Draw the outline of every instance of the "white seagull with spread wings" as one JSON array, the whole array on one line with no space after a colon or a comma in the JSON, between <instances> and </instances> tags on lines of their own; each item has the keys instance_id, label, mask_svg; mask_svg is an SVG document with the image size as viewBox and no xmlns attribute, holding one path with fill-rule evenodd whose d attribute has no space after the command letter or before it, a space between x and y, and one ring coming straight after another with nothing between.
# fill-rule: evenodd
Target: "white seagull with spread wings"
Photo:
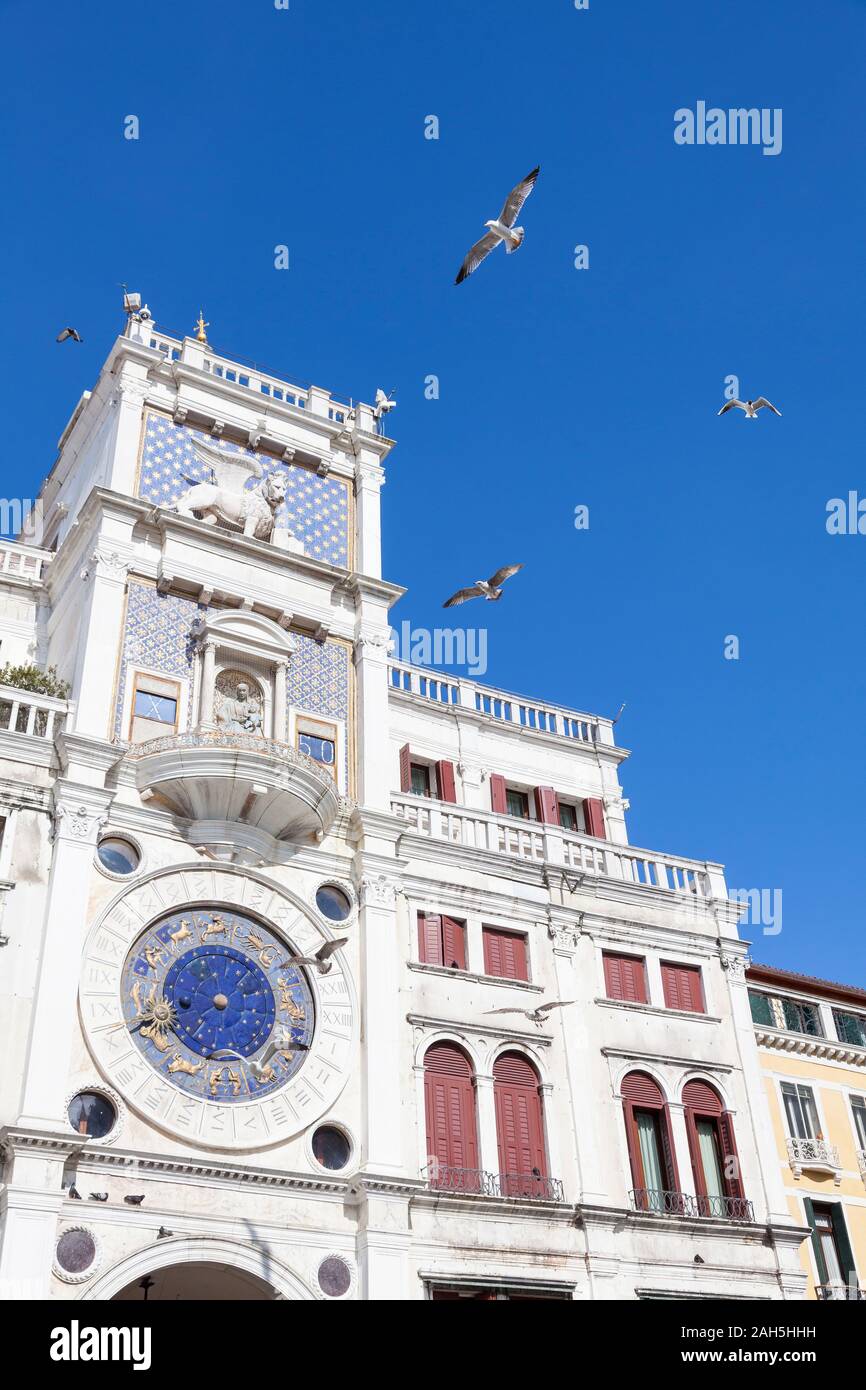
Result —
<instances>
[{"instance_id":1,"label":"white seagull with spread wings","mask_svg":"<svg viewBox=\"0 0 866 1390\"><path fill-rule=\"evenodd\" d=\"M442 607L456 606L476 597L483 597L488 601L496 601L501 599L503 591L502 586L505 581L524 567L522 563L501 567L487 580L477 580L473 586L462 589L454 594L444 603Z\"/></svg>"},{"instance_id":2,"label":"white seagull with spread wings","mask_svg":"<svg viewBox=\"0 0 866 1390\"><path fill-rule=\"evenodd\" d=\"M460 284L473 273L482 262L500 243L504 243L508 255L520 247L525 235L524 229L514 225L523 205L533 189L540 170L539 165L509 193L499 217L485 222L488 231L469 251L456 278L455 284Z\"/></svg>"},{"instance_id":3,"label":"white seagull with spread wings","mask_svg":"<svg viewBox=\"0 0 866 1390\"><path fill-rule=\"evenodd\" d=\"M735 398L727 401L718 414L720 416L735 407L740 409L744 412L747 419L756 419L758 410L765 407L770 409L775 414L781 417L781 412L768 400L762 396L754 400L741 401Z\"/></svg>"},{"instance_id":4,"label":"white seagull with spread wings","mask_svg":"<svg viewBox=\"0 0 866 1390\"><path fill-rule=\"evenodd\" d=\"M503 1007L485 1011L488 1015L507 1014L521 1014L531 1021L539 1025L545 1022L547 1014L552 1010L574 1004L575 1000L557 1000L544 1003L533 1009L509 1007Z\"/></svg>"}]
</instances>

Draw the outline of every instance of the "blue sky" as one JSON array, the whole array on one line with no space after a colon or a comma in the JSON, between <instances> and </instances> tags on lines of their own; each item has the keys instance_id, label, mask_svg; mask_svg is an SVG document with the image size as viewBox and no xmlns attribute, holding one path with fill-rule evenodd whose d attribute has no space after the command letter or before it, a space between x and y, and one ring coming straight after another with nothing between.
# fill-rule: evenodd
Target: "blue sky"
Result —
<instances>
[{"instance_id":1,"label":"blue sky","mask_svg":"<svg viewBox=\"0 0 866 1390\"><path fill-rule=\"evenodd\" d=\"M88 6L4 4L2 22L8 54L1 130L6 194L3 425L9 478L35 491L68 416L122 326L117 281L143 292L163 329L188 332L202 303L213 343L294 379L369 399L379 384L399 396L384 507L385 574L410 589L393 618L432 628L450 591L512 559L527 563L500 605L463 610L467 621L489 625L489 682L609 715L628 700L618 736L635 753L623 769L634 844L726 862L731 886L783 890L783 933L755 939L755 959L864 984L864 536L828 537L827 500L866 490L862 436L865 186L861 174L866 7L862 0L729 0L724 6L596 0L582 13L569 0L400 3L395 0L295 0L282 12L268 0L124 6L91 0ZM697 103L783 109L783 151L674 144L674 111ZM526 245L507 261L501 252L458 289L452 282L464 253L514 182L540 161L543 174L525 210ZM784 417L717 416L727 374L738 375L743 395L767 394ZM83 332L83 347L53 344L66 322ZM575 244L590 246L590 270L573 269ZM740 637L740 661L722 658L726 634ZM140 140L123 139L125 115L140 117ZM574 530L574 507L590 506L590 530ZM276 244L289 246L291 270L274 270ZM428 114L440 118L440 140L423 139ZM440 377L440 400L424 399L427 375Z\"/></svg>"}]
</instances>

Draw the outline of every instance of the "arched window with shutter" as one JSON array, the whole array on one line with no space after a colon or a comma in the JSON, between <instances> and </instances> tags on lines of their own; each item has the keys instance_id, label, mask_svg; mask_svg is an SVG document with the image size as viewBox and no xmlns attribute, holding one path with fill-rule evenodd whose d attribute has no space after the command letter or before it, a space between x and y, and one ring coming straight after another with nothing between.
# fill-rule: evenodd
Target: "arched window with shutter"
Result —
<instances>
[{"instance_id":1,"label":"arched window with shutter","mask_svg":"<svg viewBox=\"0 0 866 1390\"><path fill-rule=\"evenodd\" d=\"M493 1069L495 1107L500 1175L500 1191L507 1196L546 1196L548 1191L546 1150L544 1136L543 1112L539 1076L531 1062L521 1053L505 1052L496 1059Z\"/></svg>"},{"instance_id":2,"label":"arched window with shutter","mask_svg":"<svg viewBox=\"0 0 866 1390\"><path fill-rule=\"evenodd\" d=\"M479 1192L478 1150L475 1089L472 1063L462 1049L452 1042L443 1041L432 1045L427 1051L424 1058L427 1159L427 1175L430 1186L448 1190Z\"/></svg>"},{"instance_id":3,"label":"arched window with shutter","mask_svg":"<svg viewBox=\"0 0 866 1390\"><path fill-rule=\"evenodd\" d=\"M703 1080L692 1080L683 1089L683 1099L693 1175L699 1210L703 1216L740 1216L744 1195L734 1134L733 1117L725 1109L721 1098L713 1086Z\"/></svg>"},{"instance_id":4,"label":"arched window with shutter","mask_svg":"<svg viewBox=\"0 0 866 1390\"><path fill-rule=\"evenodd\" d=\"M637 1210L677 1212L683 1207L666 1099L657 1083L648 1073L636 1071L625 1076L621 1089L623 1100L628 1148L634 1186L633 1196Z\"/></svg>"}]
</instances>

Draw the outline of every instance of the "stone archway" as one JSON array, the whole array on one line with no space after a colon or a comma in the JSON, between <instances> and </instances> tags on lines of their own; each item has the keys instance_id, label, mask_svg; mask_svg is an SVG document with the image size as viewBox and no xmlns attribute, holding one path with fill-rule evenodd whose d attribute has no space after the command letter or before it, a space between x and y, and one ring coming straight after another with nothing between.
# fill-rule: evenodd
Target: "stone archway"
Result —
<instances>
[{"instance_id":1,"label":"stone archway","mask_svg":"<svg viewBox=\"0 0 866 1390\"><path fill-rule=\"evenodd\" d=\"M125 1257L93 1281L82 1295L84 1301L143 1301L147 1291L148 1301L241 1300L245 1301L302 1300L312 1301L316 1296L303 1280L267 1250L229 1239L198 1237L165 1240ZM144 1289L141 1280L153 1281Z\"/></svg>"}]
</instances>

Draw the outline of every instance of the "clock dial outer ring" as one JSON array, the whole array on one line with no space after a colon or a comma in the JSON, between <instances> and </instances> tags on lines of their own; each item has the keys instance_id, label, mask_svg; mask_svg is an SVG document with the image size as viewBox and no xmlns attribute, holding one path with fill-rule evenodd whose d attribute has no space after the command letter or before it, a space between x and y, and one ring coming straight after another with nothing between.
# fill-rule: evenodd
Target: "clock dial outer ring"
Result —
<instances>
[{"instance_id":1,"label":"clock dial outer ring","mask_svg":"<svg viewBox=\"0 0 866 1390\"><path fill-rule=\"evenodd\" d=\"M199 1147L224 1151L261 1150L288 1141L330 1111L346 1085L357 1032L358 1008L354 986L341 951L332 955L332 970L326 975L304 972L314 1005L315 1031L301 1069L284 1086L271 1094L231 1104L185 1093L154 1070L130 1036L123 1012L121 990L123 968L131 947L146 929L165 916L181 912L206 913L223 908L257 917L296 954L311 955L332 936L312 914L304 899L251 870L240 872L197 865L159 869L118 894L93 924L86 939L79 993L80 1018L88 1047L102 1075L149 1124Z\"/></svg>"}]
</instances>

